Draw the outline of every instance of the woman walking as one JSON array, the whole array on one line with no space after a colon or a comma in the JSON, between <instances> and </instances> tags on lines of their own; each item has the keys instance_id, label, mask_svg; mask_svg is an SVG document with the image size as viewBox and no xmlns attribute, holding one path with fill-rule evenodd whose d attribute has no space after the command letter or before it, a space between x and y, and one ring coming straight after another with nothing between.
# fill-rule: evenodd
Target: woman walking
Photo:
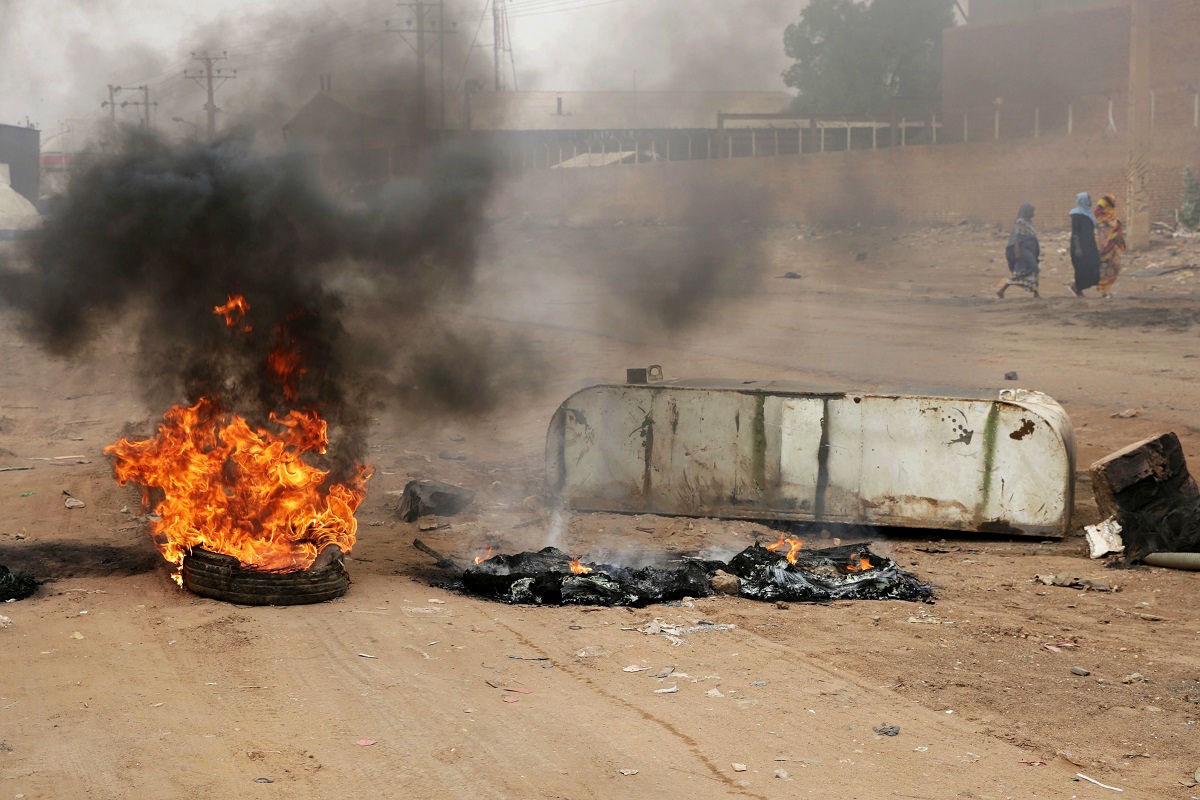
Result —
<instances>
[{"instance_id":1,"label":"woman walking","mask_svg":"<svg viewBox=\"0 0 1200 800\"><path fill-rule=\"evenodd\" d=\"M1105 194L1096 206L1094 213L1098 235L1098 244L1100 264L1098 286L1101 296L1107 298L1111 297L1111 290L1119 275L1121 268L1121 258L1126 246L1123 226L1117 215L1115 197L1110 194Z\"/></svg>"},{"instance_id":2,"label":"woman walking","mask_svg":"<svg viewBox=\"0 0 1200 800\"><path fill-rule=\"evenodd\" d=\"M1003 298L1009 286L1018 286L1031 292L1034 297L1039 297L1038 286L1040 247L1036 229L1032 222L1035 210L1031 203L1023 203L1019 209L1005 251L1011 277L1003 283L997 291L997 296Z\"/></svg>"},{"instance_id":3,"label":"woman walking","mask_svg":"<svg viewBox=\"0 0 1200 800\"><path fill-rule=\"evenodd\" d=\"M1100 258L1096 240L1096 219L1093 213L1090 195L1086 192L1080 192L1076 198L1076 207L1069 212L1072 225L1070 252L1075 278L1068 286L1076 297L1083 297L1083 291L1098 284L1100 275Z\"/></svg>"}]
</instances>

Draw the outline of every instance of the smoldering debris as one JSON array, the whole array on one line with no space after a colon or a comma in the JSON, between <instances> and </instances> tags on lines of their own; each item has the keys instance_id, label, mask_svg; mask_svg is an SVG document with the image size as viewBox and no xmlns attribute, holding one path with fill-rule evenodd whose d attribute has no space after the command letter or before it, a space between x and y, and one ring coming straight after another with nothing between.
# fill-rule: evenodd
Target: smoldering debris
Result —
<instances>
[{"instance_id":1,"label":"smoldering debris","mask_svg":"<svg viewBox=\"0 0 1200 800\"><path fill-rule=\"evenodd\" d=\"M731 575L737 577L736 593L745 598L770 602L786 601L822 603L837 600L895 600L933 602L933 588L885 557L876 555L866 543L784 554L756 544L735 555L729 562L686 558L670 561L669 566L628 567L581 561L554 547L512 555L501 554L479 559L450 587L504 602L539 605L563 605L638 606L714 594L714 585Z\"/></svg>"},{"instance_id":2,"label":"smoldering debris","mask_svg":"<svg viewBox=\"0 0 1200 800\"><path fill-rule=\"evenodd\" d=\"M4 602L24 599L33 595L36 591L39 584L33 577L22 573L14 573L5 566L0 564L0 602Z\"/></svg>"},{"instance_id":3,"label":"smoldering debris","mask_svg":"<svg viewBox=\"0 0 1200 800\"><path fill-rule=\"evenodd\" d=\"M708 594L708 570L702 562L687 560L676 568L650 567L635 569L605 564L585 565L557 548L547 547L535 553L493 556L467 569L461 576L462 585L467 591L509 603L527 603L539 605L560 605L643 606L649 604Z\"/></svg>"},{"instance_id":4,"label":"smoldering debris","mask_svg":"<svg viewBox=\"0 0 1200 800\"><path fill-rule=\"evenodd\" d=\"M836 600L883 600L930 601L933 597L933 588L922 582L913 574L901 569L890 559L873 553L866 543L797 552L794 560L756 544L731 559L726 571L741 578L740 595L766 601L825 602Z\"/></svg>"}]
</instances>

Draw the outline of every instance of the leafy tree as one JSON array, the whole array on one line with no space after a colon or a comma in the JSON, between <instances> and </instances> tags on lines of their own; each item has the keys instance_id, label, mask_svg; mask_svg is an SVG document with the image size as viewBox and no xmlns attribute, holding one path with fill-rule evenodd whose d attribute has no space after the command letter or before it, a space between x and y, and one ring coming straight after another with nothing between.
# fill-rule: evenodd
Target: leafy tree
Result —
<instances>
[{"instance_id":1,"label":"leafy tree","mask_svg":"<svg viewBox=\"0 0 1200 800\"><path fill-rule=\"evenodd\" d=\"M1182 227L1191 230L1200 229L1200 184L1190 167L1184 167L1184 189L1178 214L1178 220Z\"/></svg>"},{"instance_id":2,"label":"leafy tree","mask_svg":"<svg viewBox=\"0 0 1200 800\"><path fill-rule=\"evenodd\" d=\"M788 26L784 36L785 52L796 61L783 75L786 84L799 90L793 107L798 113L886 115L893 107L906 112L924 112L936 107L941 84L941 31L955 24L953 0L812 0L801 13L800 22Z\"/></svg>"}]
</instances>

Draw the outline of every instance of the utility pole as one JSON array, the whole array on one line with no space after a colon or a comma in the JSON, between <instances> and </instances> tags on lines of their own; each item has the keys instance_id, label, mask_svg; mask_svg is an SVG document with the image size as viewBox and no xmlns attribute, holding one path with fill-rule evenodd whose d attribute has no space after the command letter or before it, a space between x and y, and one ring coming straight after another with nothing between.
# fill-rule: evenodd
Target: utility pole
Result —
<instances>
[{"instance_id":1,"label":"utility pole","mask_svg":"<svg viewBox=\"0 0 1200 800\"><path fill-rule=\"evenodd\" d=\"M101 104L102 107L108 107L110 112L110 121L114 128L116 124L116 103L115 98L117 93L121 91L122 86L108 85L109 100Z\"/></svg>"},{"instance_id":2,"label":"utility pole","mask_svg":"<svg viewBox=\"0 0 1200 800\"><path fill-rule=\"evenodd\" d=\"M508 20L506 0L493 0L493 42L494 64L494 90L498 92L507 90L507 83L502 66L502 62L506 53L512 66L513 91L517 90L516 80L515 63L512 58L512 49L508 26Z\"/></svg>"},{"instance_id":3,"label":"utility pole","mask_svg":"<svg viewBox=\"0 0 1200 800\"><path fill-rule=\"evenodd\" d=\"M413 0L413 2L399 2L397 6L413 10L415 20L407 20L404 28L386 28L391 32L399 33L417 54L417 87L415 103L416 115L422 127L428 127L427 96L427 67L426 58L430 49L426 36L436 36L438 43L439 67L439 110L440 128L446 129L445 39L456 31L456 23L452 22L448 28L445 21L444 0ZM437 12L436 22L430 19L433 10ZM415 42L408 39L409 34L415 34Z\"/></svg>"},{"instance_id":4,"label":"utility pole","mask_svg":"<svg viewBox=\"0 0 1200 800\"><path fill-rule=\"evenodd\" d=\"M205 52L197 54L193 51L192 56L193 60L200 61L203 65L203 70L191 71L184 71L184 77L191 80L206 89L207 101L204 107L207 114L207 136L210 140L215 137L216 129L216 116L218 109L215 102L215 90L229 80L236 79L236 70L227 70L219 67L214 70L214 64L227 59L227 55L223 52L220 56L212 56Z\"/></svg>"},{"instance_id":5,"label":"utility pole","mask_svg":"<svg viewBox=\"0 0 1200 800\"><path fill-rule=\"evenodd\" d=\"M1151 217L1149 202L1149 166L1152 136L1150 103L1151 98L1150 51L1150 10L1148 0L1131 0L1129 79L1129 153L1127 193L1127 244L1130 250L1142 250L1149 247L1150 239Z\"/></svg>"}]
</instances>

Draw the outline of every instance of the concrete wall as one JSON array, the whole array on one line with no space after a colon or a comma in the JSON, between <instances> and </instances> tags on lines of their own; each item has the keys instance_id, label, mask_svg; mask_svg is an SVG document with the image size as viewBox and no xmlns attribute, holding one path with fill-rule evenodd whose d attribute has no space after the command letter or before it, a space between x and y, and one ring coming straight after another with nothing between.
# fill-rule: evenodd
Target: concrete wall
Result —
<instances>
[{"instance_id":1,"label":"concrete wall","mask_svg":"<svg viewBox=\"0 0 1200 800\"><path fill-rule=\"evenodd\" d=\"M1029 135L1033 128L1033 108L1039 108L1042 131L1066 129L1067 104L1074 104L1075 131L1100 133L1107 124L1108 98L1114 99L1114 118L1119 131L1127 129L1127 109L1130 15L1129 0L1113 0L1103 4L1049 12L1003 21L974 23L946 30L943 42L943 112L949 136L960 137L963 115L968 115L972 138L993 134L993 101L1001 99L1002 135ZM1152 42L1151 87L1157 94L1156 125L1191 125L1195 87L1200 86L1200 6L1197 0L1149 0Z\"/></svg>"},{"instance_id":2,"label":"concrete wall","mask_svg":"<svg viewBox=\"0 0 1200 800\"><path fill-rule=\"evenodd\" d=\"M624 221L683 221L702 205L706 212L713 204L696 200L727 199L728 219L839 224L850 222L956 223L964 219L1009 224L1021 202L1033 202L1038 208L1037 224L1046 229L1066 228L1076 192L1114 193L1123 207L1126 180L1127 144L1120 139L1055 136L1033 140L910 147L883 150L531 171L509 182L493 207L494 215L551 223L596 224ZM1159 135L1151 161L1153 220L1171 220L1182 191L1182 167L1200 167L1200 130L1177 130Z\"/></svg>"}]
</instances>

